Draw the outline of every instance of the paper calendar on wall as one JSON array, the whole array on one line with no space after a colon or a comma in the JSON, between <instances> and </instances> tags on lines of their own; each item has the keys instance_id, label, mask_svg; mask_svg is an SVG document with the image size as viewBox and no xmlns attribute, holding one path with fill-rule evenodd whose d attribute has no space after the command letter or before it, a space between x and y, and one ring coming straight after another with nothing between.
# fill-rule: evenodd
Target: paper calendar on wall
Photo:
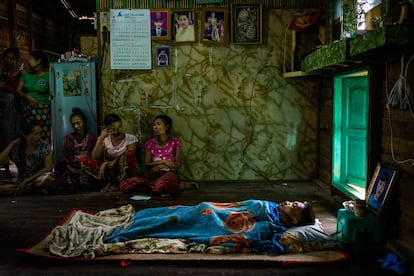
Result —
<instances>
[{"instance_id":1,"label":"paper calendar on wall","mask_svg":"<svg viewBox=\"0 0 414 276\"><path fill-rule=\"evenodd\" d=\"M111 28L110 39L111 69L125 69L148 70L152 69L151 48L151 34L150 9L110 9L110 24Z\"/></svg>"}]
</instances>

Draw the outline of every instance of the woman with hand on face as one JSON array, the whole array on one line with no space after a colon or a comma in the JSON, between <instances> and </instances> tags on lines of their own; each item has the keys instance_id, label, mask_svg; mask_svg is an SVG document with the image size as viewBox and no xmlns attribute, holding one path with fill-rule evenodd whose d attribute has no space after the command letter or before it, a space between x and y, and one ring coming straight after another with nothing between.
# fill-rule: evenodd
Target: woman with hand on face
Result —
<instances>
[{"instance_id":1,"label":"woman with hand on face","mask_svg":"<svg viewBox=\"0 0 414 276\"><path fill-rule=\"evenodd\" d=\"M72 108L72 113L69 120L73 128L73 132L68 134L64 137L62 149L62 164L63 168L62 179L63 190L67 192L71 192L79 190L84 190L94 185L93 178L82 170L80 162L81 158L87 156L91 156L98 136L94 133L88 131L87 124L87 118L80 108Z\"/></svg>"},{"instance_id":2,"label":"woman with hand on face","mask_svg":"<svg viewBox=\"0 0 414 276\"><path fill-rule=\"evenodd\" d=\"M81 158L81 163L84 170L104 184L103 192L106 192L118 190L120 181L127 177L131 177L136 175L136 158L135 153L138 141L136 136L124 132L122 128L122 119L116 114L110 114L104 117L104 126L92 152L92 158L86 157Z\"/></svg>"},{"instance_id":3,"label":"woman with hand on face","mask_svg":"<svg viewBox=\"0 0 414 276\"><path fill-rule=\"evenodd\" d=\"M53 168L52 153L50 144L41 138L42 129L38 122L34 120L25 121L23 119L21 128L22 134L8 145L0 154L0 164L7 164L11 160L16 164L18 171L18 177L17 184L10 184L0 185L0 193L7 193L14 192L21 193L29 190L40 191L47 194L53 186L55 178L54 177Z\"/></svg>"},{"instance_id":4,"label":"woman with hand on face","mask_svg":"<svg viewBox=\"0 0 414 276\"><path fill-rule=\"evenodd\" d=\"M144 164L149 172L147 176L138 176L130 178L125 178L120 184L120 190L126 193L140 192L162 194L175 194L179 192L180 188L180 184L178 170L182 162L181 143L178 138L170 136L172 127L172 119L166 115L158 115L155 119L153 129L155 137L148 139L145 145L145 155Z\"/></svg>"}]
</instances>

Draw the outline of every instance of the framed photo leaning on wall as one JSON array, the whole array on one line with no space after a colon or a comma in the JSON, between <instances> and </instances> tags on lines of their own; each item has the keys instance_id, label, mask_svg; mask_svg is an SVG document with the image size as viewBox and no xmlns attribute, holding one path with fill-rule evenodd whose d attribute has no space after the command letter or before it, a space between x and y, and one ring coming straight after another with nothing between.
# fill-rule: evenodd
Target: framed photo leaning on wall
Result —
<instances>
[{"instance_id":1,"label":"framed photo leaning on wall","mask_svg":"<svg viewBox=\"0 0 414 276\"><path fill-rule=\"evenodd\" d=\"M172 24L173 42L181 43L196 42L196 24L195 9L176 9L172 11Z\"/></svg>"},{"instance_id":2,"label":"framed photo leaning on wall","mask_svg":"<svg viewBox=\"0 0 414 276\"><path fill-rule=\"evenodd\" d=\"M154 40L171 40L170 13L171 13L170 9L151 9L150 11L151 25L151 39Z\"/></svg>"},{"instance_id":3,"label":"framed photo leaning on wall","mask_svg":"<svg viewBox=\"0 0 414 276\"><path fill-rule=\"evenodd\" d=\"M382 164L378 164L375 170L369 186L367 192L366 199L368 208L374 212L375 214L380 215L383 208L389 197L391 193L391 189L396 181L397 175L397 171L392 169L380 165Z\"/></svg>"},{"instance_id":4,"label":"framed photo leaning on wall","mask_svg":"<svg viewBox=\"0 0 414 276\"><path fill-rule=\"evenodd\" d=\"M232 4L232 42L236 44L262 44L262 4Z\"/></svg>"},{"instance_id":5,"label":"framed photo leaning on wall","mask_svg":"<svg viewBox=\"0 0 414 276\"><path fill-rule=\"evenodd\" d=\"M227 17L228 13L227 9L223 8L206 8L202 10L202 24L200 34L200 41L204 44L223 45L227 43L227 39L229 31L228 28L228 21Z\"/></svg>"}]
</instances>

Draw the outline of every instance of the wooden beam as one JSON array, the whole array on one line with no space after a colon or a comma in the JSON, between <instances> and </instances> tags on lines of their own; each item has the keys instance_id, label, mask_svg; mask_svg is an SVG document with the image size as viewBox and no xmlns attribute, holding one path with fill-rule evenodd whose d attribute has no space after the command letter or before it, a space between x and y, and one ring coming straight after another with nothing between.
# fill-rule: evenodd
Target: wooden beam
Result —
<instances>
[{"instance_id":1,"label":"wooden beam","mask_svg":"<svg viewBox=\"0 0 414 276\"><path fill-rule=\"evenodd\" d=\"M16 6L16 0L8 0L8 15L9 35L9 46L12 47L16 47L15 36L15 31L17 31L17 25Z\"/></svg>"}]
</instances>

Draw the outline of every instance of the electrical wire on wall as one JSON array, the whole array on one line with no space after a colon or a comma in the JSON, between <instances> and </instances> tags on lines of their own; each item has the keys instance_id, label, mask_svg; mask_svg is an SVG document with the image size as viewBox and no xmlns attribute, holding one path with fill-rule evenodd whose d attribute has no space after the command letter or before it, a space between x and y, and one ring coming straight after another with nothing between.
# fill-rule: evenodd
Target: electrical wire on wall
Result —
<instances>
[{"instance_id":1,"label":"electrical wire on wall","mask_svg":"<svg viewBox=\"0 0 414 276\"><path fill-rule=\"evenodd\" d=\"M107 44L109 40L109 31L106 29L103 30L102 38L103 42L102 44L101 55L99 59L99 71L97 75L102 76L103 67L106 61L106 52ZM107 106L105 95L102 93L99 98L102 102L102 106ZM103 86L102 79L103 78L99 77L99 84L100 82L99 89L101 89L103 92Z\"/></svg>"},{"instance_id":2,"label":"electrical wire on wall","mask_svg":"<svg viewBox=\"0 0 414 276\"><path fill-rule=\"evenodd\" d=\"M407 99L407 105L411 116L414 120L414 116L411 105L413 103L409 100L414 96L409 94L413 93L409 89L407 81L407 75L408 69L410 64L414 58L414 53L410 58L406 65L405 70L403 66L401 68L400 79L396 82L402 81L399 88L403 90L402 93L398 94L399 97L398 101L403 103L403 98ZM399 164L403 164L406 163L411 162L411 166L414 166L414 159L410 158L405 160L397 160L395 157L393 143L393 131L391 117L391 109L388 104L390 101L390 96L388 89L388 65L389 64L385 63L386 73L386 80L385 84L386 88L387 106L388 114L388 120L390 131L390 146L391 154L393 161ZM403 57L401 62L403 65Z\"/></svg>"},{"instance_id":3,"label":"electrical wire on wall","mask_svg":"<svg viewBox=\"0 0 414 276\"><path fill-rule=\"evenodd\" d=\"M261 171L257 168L252 167L249 163L250 162L245 162L245 158L248 147L252 144L255 131L255 119L253 115L252 106L252 101L254 97L254 91L256 84L258 78L262 71L268 68L272 68L279 69L277 66L273 65L266 65L259 69L254 78L251 90L251 94L249 100L249 106L248 110L251 129L248 142L247 142L242 151L240 160L244 164L250 169L258 175L262 177L267 181L271 180Z\"/></svg>"}]
</instances>

